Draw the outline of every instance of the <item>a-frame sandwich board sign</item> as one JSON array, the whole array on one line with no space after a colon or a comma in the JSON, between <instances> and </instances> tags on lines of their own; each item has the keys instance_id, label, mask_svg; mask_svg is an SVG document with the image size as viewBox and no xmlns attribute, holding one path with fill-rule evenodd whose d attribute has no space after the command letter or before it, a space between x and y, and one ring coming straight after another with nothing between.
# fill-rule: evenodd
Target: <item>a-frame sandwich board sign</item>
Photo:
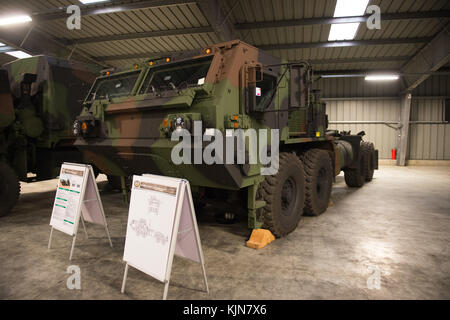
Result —
<instances>
[{"instance_id":1,"label":"a-frame sandwich board sign","mask_svg":"<svg viewBox=\"0 0 450 320\"><path fill-rule=\"evenodd\" d=\"M102 203L96 182L94 171L90 165L70 163L62 163L57 189L50 222L51 229L49 238L48 249L50 249L54 228L73 237L69 259L71 261L75 245L80 219L82 223L87 238L88 236L84 221L104 226L111 248L112 244Z\"/></svg>"},{"instance_id":2,"label":"a-frame sandwich board sign","mask_svg":"<svg viewBox=\"0 0 450 320\"><path fill-rule=\"evenodd\" d=\"M190 186L187 180L154 175L133 176L131 196L124 253L125 269L121 292L124 294L129 265L149 275L165 284L163 297L164 301L167 297L170 280L173 259L175 255L194 261L201 265L206 292L209 292L205 269L204 260Z\"/></svg>"}]
</instances>

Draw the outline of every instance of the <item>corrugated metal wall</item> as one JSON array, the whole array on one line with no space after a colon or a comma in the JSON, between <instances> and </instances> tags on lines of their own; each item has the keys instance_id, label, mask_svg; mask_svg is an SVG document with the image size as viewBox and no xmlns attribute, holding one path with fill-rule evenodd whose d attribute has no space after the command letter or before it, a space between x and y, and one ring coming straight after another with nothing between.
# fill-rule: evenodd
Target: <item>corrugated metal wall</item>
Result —
<instances>
[{"instance_id":1,"label":"corrugated metal wall","mask_svg":"<svg viewBox=\"0 0 450 320\"><path fill-rule=\"evenodd\" d=\"M333 129L350 131L355 134L360 131L364 130L366 134L365 139L374 143L379 152L379 157L383 159L391 158L391 150L397 147L397 130L394 129L384 124L379 123L367 124L334 124L331 122L350 121L378 121L399 122L400 103L398 99L371 99L369 100L359 99L357 100L326 100L327 107L326 108L330 123L329 128Z\"/></svg>"},{"instance_id":2,"label":"corrugated metal wall","mask_svg":"<svg viewBox=\"0 0 450 320\"><path fill-rule=\"evenodd\" d=\"M410 123L409 150L409 159L422 160L450 160L450 124L444 124L434 123L430 124L418 123ZM414 99L413 97L411 108L411 121L429 121L442 122L444 119L444 109L445 99L441 98L432 98Z\"/></svg>"},{"instance_id":3,"label":"corrugated metal wall","mask_svg":"<svg viewBox=\"0 0 450 320\"><path fill-rule=\"evenodd\" d=\"M381 121L394 122L390 125L396 126L394 123L400 121L400 100L398 96L400 89L399 83L368 83L362 78L330 78L317 81L315 87L322 90L322 95L325 99L330 123L330 129L351 130L353 134L363 130L367 133L366 139L373 142L380 151L380 159L391 159L391 150L397 147L397 131L389 126L380 123L338 124L332 122L349 121L365 122L370 121ZM450 160L450 124L435 123L425 124L412 123L410 126L409 151L408 159L421 160ZM444 111L445 97L450 96L450 76L432 76L414 90L411 108L411 121L423 121L444 122Z\"/></svg>"},{"instance_id":4,"label":"corrugated metal wall","mask_svg":"<svg viewBox=\"0 0 450 320\"><path fill-rule=\"evenodd\" d=\"M370 82L366 81L361 77L353 77L349 78L322 78L315 82L315 88L320 89L324 98L334 97L332 98L349 97L397 97L400 90L399 81L393 82Z\"/></svg>"}]
</instances>

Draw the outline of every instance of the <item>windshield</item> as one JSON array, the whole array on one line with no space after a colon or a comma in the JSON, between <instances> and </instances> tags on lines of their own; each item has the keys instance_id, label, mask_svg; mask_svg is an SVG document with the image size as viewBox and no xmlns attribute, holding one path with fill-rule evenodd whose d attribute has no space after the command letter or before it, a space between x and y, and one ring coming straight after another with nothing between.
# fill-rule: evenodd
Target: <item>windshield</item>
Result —
<instances>
[{"instance_id":1,"label":"windshield","mask_svg":"<svg viewBox=\"0 0 450 320\"><path fill-rule=\"evenodd\" d=\"M125 96L130 95L140 73L140 71L135 71L127 73L121 74L108 77L97 78L93 87L91 91L88 96L87 101Z\"/></svg>"},{"instance_id":2,"label":"windshield","mask_svg":"<svg viewBox=\"0 0 450 320\"><path fill-rule=\"evenodd\" d=\"M180 62L153 68L148 74L140 91L141 94L164 91L165 90L184 89L193 86L202 85L204 82L212 61L213 55L208 57L194 60Z\"/></svg>"}]
</instances>

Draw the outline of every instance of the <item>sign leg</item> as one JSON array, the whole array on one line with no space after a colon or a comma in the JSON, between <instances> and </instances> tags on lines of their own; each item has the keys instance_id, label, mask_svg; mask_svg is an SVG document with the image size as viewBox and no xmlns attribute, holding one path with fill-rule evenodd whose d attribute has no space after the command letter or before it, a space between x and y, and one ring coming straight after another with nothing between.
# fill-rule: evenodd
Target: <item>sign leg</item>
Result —
<instances>
[{"instance_id":1,"label":"sign leg","mask_svg":"<svg viewBox=\"0 0 450 320\"><path fill-rule=\"evenodd\" d=\"M127 262L126 264L124 274L122 286L121 291L122 295L125 291L126 282L127 278L128 270L129 266Z\"/></svg>"},{"instance_id":2,"label":"sign leg","mask_svg":"<svg viewBox=\"0 0 450 320\"><path fill-rule=\"evenodd\" d=\"M50 250L51 246L52 236L53 231L53 227L51 227L51 232L50 233L48 246L48 250Z\"/></svg>"},{"instance_id":3,"label":"sign leg","mask_svg":"<svg viewBox=\"0 0 450 320\"><path fill-rule=\"evenodd\" d=\"M76 233L73 237L73 240L71 249L70 253L69 260L72 260L72 257L75 245L76 239Z\"/></svg>"},{"instance_id":4,"label":"sign leg","mask_svg":"<svg viewBox=\"0 0 450 320\"><path fill-rule=\"evenodd\" d=\"M165 283L163 298L163 300L167 300L168 291L169 287L170 280L167 280Z\"/></svg>"},{"instance_id":5,"label":"sign leg","mask_svg":"<svg viewBox=\"0 0 450 320\"><path fill-rule=\"evenodd\" d=\"M195 238L197 246L198 254L199 254L202 271L204 279L204 283L206 288L206 292L209 293L209 288L206 274L205 265L202 247L201 246L201 242L199 233L198 228L194 205L189 183L188 182L188 186L186 187L188 195L189 202L191 210L191 216L193 225L195 232Z\"/></svg>"},{"instance_id":6,"label":"sign leg","mask_svg":"<svg viewBox=\"0 0 450 320\"><path fill-rule=\"evenodd\" d=\"M203 258L201 262L203 276L204 278L204 283L206 288L206 292L209 293L209 288L207 280L206 272L204 263Z\"/></svg>"},{"instance_id":7,"label":"sign leg","mask_svg":"<svg viewBox=\"0 0 450 320\"><path fill-rule=\"evenodd\" d=\"M81 219L84 231L85 231L86 237L88 239L89 239L87 231L84 220L81 214L80 220Z\"/></svg>"},{"instance_id":8,"label":"sign leg","mask_svg":"<svg viewBox=\"0 0 450 320\"><path fill-rule=\"evenodd\" d=\"M113 247L113 246L110 235L106 222L106 218L104 218L105 222L105 228L107 235L111 248Z\"/></svg>"}]
</instances>

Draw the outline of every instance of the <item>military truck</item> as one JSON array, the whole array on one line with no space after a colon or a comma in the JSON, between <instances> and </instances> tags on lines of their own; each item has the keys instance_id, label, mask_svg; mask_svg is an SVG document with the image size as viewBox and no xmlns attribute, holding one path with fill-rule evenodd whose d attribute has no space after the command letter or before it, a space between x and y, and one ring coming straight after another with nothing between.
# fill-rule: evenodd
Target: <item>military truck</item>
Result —
<instances>
[{"instance_id":1,"label":"military truck","mask_svg":"<svg viewBox=\"0 0 450 320\"><path fill-rule=\"evenodd\" d=\"M359 187L372 179L374 171L378 166L378 153L372 143L362 142L363 132L353 136L348 132L327 131L328 123L325 108L318 91L313 90L313 70L307 61L286 62L241 41L237 40L211 46L199 52L150 60L136 64L128 70L114 71L97 78L83 105L83 111L74 123L74 133L78 136L75 145L104 172L111 176L128 177L133 174L151 173L189 179L199 204L208 197L222 202L230 210L243 206L248 215L248 228L267 228L277 237L285 236L296 228L302 215L319 215L327 209L334 177L343 170L348 187ZM238 129L275 129L279 134L275 144L272 138L266 145L269 154L279 153L279 170L271 175L262 175L261 169L266 166L258 159L257 164L247 161L253 152L247 139L240 155L245 154L245 163L230 163L196 164L194 160L176 164L172 158L173 149L180 141L172 141L172 136L176 131L211 133L211 129L221 131L224 140ZM206 150L208 143L202 140L199 151ZM194 158L196 151L194 142L189 157ZM234 153L238 151L236 142Z\"/></svg>"},{"instance_id":2,"label":"military truck","mask_svg":"<svg viewBox=\"0 0 450 320\"><path fill-rule=\"evenodd\" d=\"M75 118L81 111L81 104L100 70L98 67L46 56L36 56L18 60L5 65L0 71L0 216L7 214L15 204L19 196L20 190L20 181L29 182L55 178L59 173L60 164L65 161L78 162L85 162L81 154L73 145L75 138L72 133L72 125Z\"/></svg>"}]
</instances>

